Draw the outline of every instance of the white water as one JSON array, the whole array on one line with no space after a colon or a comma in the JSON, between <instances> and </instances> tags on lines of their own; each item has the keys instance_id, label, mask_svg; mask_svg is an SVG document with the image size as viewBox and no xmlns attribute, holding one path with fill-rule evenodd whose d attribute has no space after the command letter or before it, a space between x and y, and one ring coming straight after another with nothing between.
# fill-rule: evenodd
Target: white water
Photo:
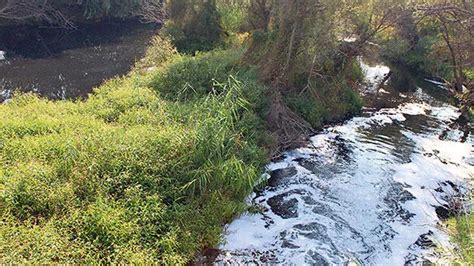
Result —
<instances>
[{"instance_id":1,"label":"white water","mask_svg":"<svg viewBox=\"0 0 474 266\"><path fill-rule=\"evenodd\" d=\"M437 263L447 263L452 245L435 211L435 206L444 205L455 189L466 189L474 171L472 137L465 142L460 142L463 133L448 126L460 115L455 107L435 101L420 88L410 96L410 101L399 106L366 113L362 116L351 119L343 125L330 128L312 138L310 145L287 153L283 160L267 165L270 175L269 186L252 198L252 203L265 209L261 214L246 214L232 222L226 229L225 243L221 247L224 255L218 257L217 264L229 263L256 264L269 263L302 265L307 264L344 264L354 262L371 265L395 265L414 264L427 260ZM430 241L438 247L434 248L419 243ZM442 132L447 132L444 139L439 138Z\"/></svg>"},{"instance_id":2,"label":"white water","mask_svg":"<svg viewBox=\"0 0 474 266\"><path fill-rule=\"evenodd\" d=\"M390 68L384 65L379 64L371 65L366 62L365 63L363 58L361 57L360 56L358 60L361 67L362 71L365 76L365 81L367 84L367 88L366 92L369 93L376 93L377 86L385 77L390 71Z\"/></svg>"}]
</instances>

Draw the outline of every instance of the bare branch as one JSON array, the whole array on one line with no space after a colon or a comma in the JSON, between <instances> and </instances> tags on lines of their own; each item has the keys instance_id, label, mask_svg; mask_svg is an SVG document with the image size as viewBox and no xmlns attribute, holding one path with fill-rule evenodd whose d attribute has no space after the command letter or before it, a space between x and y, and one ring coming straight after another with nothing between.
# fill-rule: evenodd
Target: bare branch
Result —
<instances>
[{"instance_id":1,"label":"bare branch","mask_svg":"<svg viewBox=\"0 0 474 266\"><path fill-rule=\"evenodd\" d=\"M163 23L166 16L163 1L157 0L144 0L141 4L139 9L133 13L133 15L138 16L144 24L145 23Z\"/></svg>"},{"instance_id":2,"label":"bare branch","mask_svg":"<svg viewBox=\"0 0 474 266\"><path fill-rule=\"evenodd\" d=\"M0 8L0 18L10 20L22 21L29 20L34 20L43 21L48 23L52 25L55 25L67 28L73 28L75 27L72 21L58 10L53 8L48 0L7 0L6 4Z\"/></svg>"}]
</instances>

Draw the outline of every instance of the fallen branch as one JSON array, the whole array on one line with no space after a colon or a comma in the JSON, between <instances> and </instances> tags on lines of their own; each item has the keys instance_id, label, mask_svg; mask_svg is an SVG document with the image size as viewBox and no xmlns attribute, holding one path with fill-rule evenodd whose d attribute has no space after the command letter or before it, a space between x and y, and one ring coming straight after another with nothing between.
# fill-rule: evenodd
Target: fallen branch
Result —
<instances>
[{"instance_id":1,"label":"fallen branch","mask_svg":"<svg viewBox=\"0 0 474 266\"><path fill-rule=\"evenodd\" d=\"M271 93L271 102L267 117L267 122L270 129L273 133L273 137L275 138L276 144L271 150L271 155L273 159L279 157L283 151L303 145L306 138L313 130L310 124L290 109L283 100L280 91L277 89Z\"/></svg>"}]
</instances>

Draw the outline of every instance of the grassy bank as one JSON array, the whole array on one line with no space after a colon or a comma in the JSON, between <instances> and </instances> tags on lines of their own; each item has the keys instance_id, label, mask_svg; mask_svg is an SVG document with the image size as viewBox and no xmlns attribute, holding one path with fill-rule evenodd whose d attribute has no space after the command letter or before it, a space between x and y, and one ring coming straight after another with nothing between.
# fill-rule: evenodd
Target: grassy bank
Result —
<instances>
[{"instance_id":1,"label":"grassy bank","mask_svg":"<svg viewBox=\"0 0 474 266\"><path fill-rule=\"evenodd\" d=\"M247 209L244 199L261 180L262 169L269 157L269 149L274 141L264 119L268 111L267 88L259 82L256 68L240 63L245 49L216 50L191 56L178 54L167 40L157 37L150 47L146 56L129 75L111 80L98 88L84 101L51 101L29 94L16 95L8 104L0 105L0 212L2 216L0 230L0 263L145 263L185 264L198 252L207 247L215 247L221 242L222 226ZM325 104L317 109L328 116L336 112L341 113L337 105ZM341 107L350 104L354 97L349 95L341 98ZM318 116L314 124L320 123L324 117ZM312 114L303 108L300 113Z\"/></svg>"},{"instance_id":2,"label":"grassy bank","mask_svg":"<svg viewBox=\"0 0 474 266\"><path fill-rule=\"evenodd\" d=\"M184 264L201 248L216 246L219 242L222 226L247 207L242 203L259 179L266 156L263 146L264 127L257 114L260 107L256 104L263 87L256 83L252 69L235 69L241 51L231 52L216 52L196 57L148 53L155 62L154 70L136 71L126 77L110 80L99 88L85 101L50 101L31 95L16 95L10 103L0 106L0 211L2 217L0 231L0 263L145 263L154 262L174 264ZM160 57L164 64L156 67Z\"/></svg>"},{"instance_id":3,"label":"grassy bank","mask_svg":"<svg viewBox=\"0 0 474 266\"><path fill-rule=\"evenodd\" d=\"M449 232L454 243L458 244L460 261L458 263L469 265L474 262L474 236L472 231L474 227L474 212L469 214L455 217L449 219L447 223L448 225Z\"/></svg>"}]
</instances>

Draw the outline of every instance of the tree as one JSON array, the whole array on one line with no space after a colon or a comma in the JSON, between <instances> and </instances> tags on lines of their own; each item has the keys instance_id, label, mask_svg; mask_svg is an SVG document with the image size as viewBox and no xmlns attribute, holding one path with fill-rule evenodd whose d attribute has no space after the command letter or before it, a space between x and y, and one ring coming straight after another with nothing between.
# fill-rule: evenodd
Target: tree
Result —
<instances>
[{"instance_id":1,"label":"tree","mask_svg":"<svg viewBox=\"0 0 474 266\"><path fill-rule=\"evenodd\" d=\"M334 59L335 63L335 71L343 71L347 62L351 62L352 58L358 55L362 52L364 47L378 35L384 31L397 26L406 15L403 11L408 3L404 0L367 0L365 1L347 1L337 9L338 17L341 21L339 28L343 27L338 34L342 40L347 39L355 39L350 42L345 41L341 42Z\"/></svg>"},{"instance_id":2,"label":"tree","mask_svg":"<svg viewBox=\"0 0 474 266\"><path fill-rule=\"evenodd\" d=\"M142 22L147 23L157 23L162 24L164 23L165 13L163 0L143 0L138 8L134 11L131 13L133 14L140 18Z\"/></svg>"},{"instance_id":3,"label":"tree","mask_svg":"<svg viewBox=\"0 0 474 266\"><path fill-rule=\"evenodd\" d=\"M253 18L254 33L250 46L245 57L246 61L258 65L262 79L272 87L270 94L271 103L267 121L275 133L278 143L283 143L282 149L286 149L300 144L300 137L311 131L311 127L308 122L287 106L288 98L307 98L313 105L332 103L331 112L335 109L345 95L353 95L352 88L348 83L349 77L345 77L353 71L355 57L361 53L363 47L377 35L383 31L392 27L397 23L400 13L396 11L403 6L403 0L334 1L330 0L283 0L279 1L259 0L250 4L249 17ZM357 41L351 42L345 41L346 37L355 37ZM340 109L353 107L340 107Z\"/></svg>"},{"instance_id":4,"label":"tree","mask_svg":"<svg viewBox=\"0 0 474 266\"><path fill-rule=\"evenodd\" d=\"M453 77L453 86L456 91L461 91L464 84L469 85L466 87L472 87L472 81L468 81L464 70L471 69L474 67L474 49L472 45L474 38L474 19L473 4L463 0L459 1L437 1L430 3L424 3L418 6L417 10L421 13L423 17L434 20L439 26L441 35L450 56L451 66Z\"/></svg>"},{"instance_id":5,"label":"tree","mask_svg":"<svg viewBox=\"0 0 474 266\"><path fill-rule=\"evenodd\" d=\"M274 4L272 0L256 0L251 2L248 8L248 13L249 23L254 30L260 30L267 33L270 22L272 9Z\"/></svg>"},{"instance_id":6,"label":"tree","mask_svg":"<svg viewBox=\"0 0 474 266\"><path fill-rule=\"evenodd\" d=\"M267 124L274 133L275 141L281 145L274 150L276 155L282 150L300 145L306 135L313 131L311 125L297 113L288 106L285 100L288 94L297 94L304 90L311 81L312 77L321 75L319 71L324 71L325 65L330 64L329 55L335 46L335 38L333 28L332 11L327 4L320 1L308 0L285 0L283 1L258 1L252 4L256 8L249 11L252 15L258 12L258 23L254 23L255 30L252 42L245 57L247 61L258 65L262 79L273 88L269 92L270 104L267 117Z\"/></svg>"}]
</instances>

